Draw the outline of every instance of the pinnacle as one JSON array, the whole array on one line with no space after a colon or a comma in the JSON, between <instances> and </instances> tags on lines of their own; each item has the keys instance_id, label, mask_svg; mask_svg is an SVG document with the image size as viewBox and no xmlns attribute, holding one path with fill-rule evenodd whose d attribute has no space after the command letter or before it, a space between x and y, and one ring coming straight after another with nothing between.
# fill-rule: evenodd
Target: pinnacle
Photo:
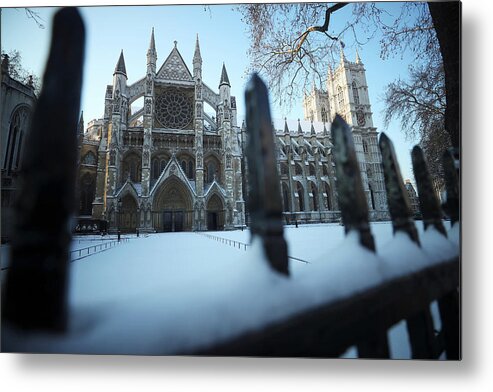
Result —
<instances>
[{"instance_id":1,"label":"pinnacle","mask_svg":"<svg viewBox=\"0 0 493 392\"><path fill-rule=\"evenodd\" d=\"M197 32L196 41L194 56L194 61L200 60L201 62L201 54L200 52L199 37Z\"/></svg>"},{"instance_id":2,"label":"pinnacle","mask_svg":"<svg viewBox=\"0 0 493 392\"><path fill-rule=\"evenodd\" d=\"M360 64L362 63L359 55L358 49L356 49L356 57L355 62L356 64Z\"/></svg>"},{"instance_id":3,"label":"pinnacle","mask_svg":"<svg viewBox=\"0 0 493 392\"><path fill-rule=\"evenodd\" d=\"M148 52L156 52L155 44L154 31L154 26L152 29L150 43Z\"/></svg>"},{"instance_id":4,"label":"pinnacle","mask_svg":"<svg viewBox=\"0 0 493 392\"><path fill-rule=\"evenodd\" d=\"M221 76L221 79L219 85L220 86L224 84L229 86L230 87L231 87L227 73L226 68L224 62L223 64Z\"/></svg>"},{"instance_id":5,"label":"pinnacle","mask_svg":"<svg viewBox=\"0 0 493 392\"><path fill-rule=\"evenodd\" d=\"M125 77L127 76L124 58L123 51L122 49L119 59L115 68L114 74L116 73L120 73L124 75Z\"/></svg>"}]
</instances>

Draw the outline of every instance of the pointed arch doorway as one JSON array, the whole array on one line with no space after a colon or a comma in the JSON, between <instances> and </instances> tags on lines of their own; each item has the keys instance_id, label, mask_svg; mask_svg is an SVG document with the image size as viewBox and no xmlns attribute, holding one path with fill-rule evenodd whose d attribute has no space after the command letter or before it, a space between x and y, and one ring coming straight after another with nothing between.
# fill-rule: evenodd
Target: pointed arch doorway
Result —
<instances>
[{"instance_id":1,"label":"pointed arch doorway","mask_svg":"<svg viewBox=\"0 0 493 392\"><path fill-rule=\"evenodd\" d=\"M206 210L207 208L207 229L213 231L223 230L224 226L224 207L223 203L218 195L214 193L210 198L207 203Z\"/></svg>"},{"instance_id":2,"label":"pointed arch doorway","mask_svg":"<svg viewBox=\"0 0 493 392\"><path fill-rule=\"evenodd\" d=\"M157 194L154 202L153 221L154 229L159 232L171 232L188 231L192 230L192 219L193 215L191 194L182 181L177 178L170 178L164 182Z\"/></svg>"},{"instance_id":3,"label":"pointed arch doorway","mask_svg":"<svg viewBox=\"0 0 493 392\"><path fill-rule=\"evenodd\" d=\"M137 202L134 197L127 193L121 200L121 209L119 212L120 230L125 233L132 233L136 231L137 225L137 213L138 207Z\"/></svg>"}]
</instances>

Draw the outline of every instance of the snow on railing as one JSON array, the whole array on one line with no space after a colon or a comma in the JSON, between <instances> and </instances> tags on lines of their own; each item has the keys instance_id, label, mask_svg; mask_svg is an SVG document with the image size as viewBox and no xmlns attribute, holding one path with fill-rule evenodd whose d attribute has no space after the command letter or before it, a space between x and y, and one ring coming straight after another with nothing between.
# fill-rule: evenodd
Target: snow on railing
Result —
<instances>
[{"instance_id":1,"label":"snow on railing","mask_svg":"<svg viewBox=\"0 0 493 392\"><path fill-rule=\"evenodd\" d=\"M441 223L441 212L419 147L412 153L425 229L425 234L418 238L391 141L382 134L380 141L388 200L395 238L377 252L368 221L368 207L363 188L350 127L337 115L331 127L340 209L346 237L340 248L327 251L320 260L302 268L290 264L282 223L282 207L267 89L258 76L253 76L246 90L248 145L247 149L249 189L246 193L251 222L252 246L241 255L249 262L228 265L228 280L215 270L203 281L195 280L196 291L183 290L178 303L170 298L167 285L173 288L174 276L162 276L163 284L151 296L123 302L129 305L128 312L113 319L109 312L120 312L124 303L107 310L98 325L72 333L68 327L67 296L70 234L68 230L75 197L76 127L79 108L83 55L84 27L76 9L63 9L55 16L51 50L43 86L30 131L26 138L21 190L15 207L18 218L12 237L12 264L7 273L2 320L15 328L2 333L3 348L15 351L36 329L68 331L58 339L51 335L25 351L77 352L169 354L243 355L336 357L355 345L361 358L389 358L388 330L402 320L406 321L413 358L437 358L444 349L448 359L460 359L459 258L459 189L457 160L450 152L445 156L444 169L447 191L446 210L453 227L447 232ZM442 329L435 333L429 310L432 301L438 301ZM153 308L153 322L145 322L138 317L147 308ZM49 158L44 152L52 147L64 153ZM220 288L223 294L219 300L212 294ZM143 329L152 328L152 333L141 333ZM24 330L20 336L15 329Z\"/></svg>"}]
</instances>

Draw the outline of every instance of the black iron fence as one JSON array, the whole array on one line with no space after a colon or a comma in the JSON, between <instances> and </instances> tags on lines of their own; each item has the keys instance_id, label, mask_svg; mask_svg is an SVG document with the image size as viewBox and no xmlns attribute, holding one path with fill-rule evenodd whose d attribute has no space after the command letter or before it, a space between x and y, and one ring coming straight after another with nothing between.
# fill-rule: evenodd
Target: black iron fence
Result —
<instances>
[{"instance_id":1,"label":"black iron fence","mask_svg":"<svg viewBox=\"0 0 493 392\"><path fill-rule=\"evenodd\" d=\"M41 328L49 330L64 330L67 325L67 274L70 257L70 219L75 207L75 180L77 127L83 58L84 27L76 9L62 9L55 18L53 39L43 86L64 86L64 89L43 89L38 102L31 129L25 140L25 155L20 196L15 205L17 217L12 238L12 264L7 276L2 309L4 319L26 330ZM402 319L406 321L413 358L437 358L444 350L448 359L460 359L460 258L453 257L392 279L342 299L326 303L299 313L291 318L253 330L247 330L227 341L213 341L209 347L192 353L212 355L292 356L337 357L351 346L357 346L359 357L374 358L389 358L388 330ZM251 235L258 238L273 274L278 274L284 279L291 279L286 242L283 233L283 218L273 132L266 87L257 75L253 75L246 92L248 145L247 149L249 178L248 205ZM375 253L374 239L368 221L369 211L363 188L351 130L341 117L336 116L331 127L341 218L346 233L356 234L360 245ZM382 155L389 209L395 233L403 233L419 247L420 242L391 141L382 134L379 145ZM434 227L443 239L448 235L441 220L442 211L433 189L421 150L417 146L412 154L422 216L425 227ZM444 209L454 227L459 224L459 190L458 153L449 151L445 155L443 165L447 190L447 199ZM429 309L432 301L438 301L442 328L435 333ZM45 154L46 149L55 149L61 153L49 157ZM46 130L50 131L51 138L46 138Z\"/></svg>"}]
</instances>

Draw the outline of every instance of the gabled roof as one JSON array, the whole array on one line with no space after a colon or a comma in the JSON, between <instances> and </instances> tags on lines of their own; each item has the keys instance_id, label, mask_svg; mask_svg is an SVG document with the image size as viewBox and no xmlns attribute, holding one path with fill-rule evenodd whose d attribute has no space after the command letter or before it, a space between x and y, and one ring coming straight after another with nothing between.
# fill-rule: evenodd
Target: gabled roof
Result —
<instances>
[{"instance_id":1,"label":"gabled roof","mask_svg":"<svg viewBox=\"0 0 493 392\"><path fill-rule=\"evenodd\" d=\"M177 48L176 44L177 42L175 40L175 46L157 73L157 78L164 79L172 80L193 81L193 78L180 53Z\"/></svg>"}]
</instances>

